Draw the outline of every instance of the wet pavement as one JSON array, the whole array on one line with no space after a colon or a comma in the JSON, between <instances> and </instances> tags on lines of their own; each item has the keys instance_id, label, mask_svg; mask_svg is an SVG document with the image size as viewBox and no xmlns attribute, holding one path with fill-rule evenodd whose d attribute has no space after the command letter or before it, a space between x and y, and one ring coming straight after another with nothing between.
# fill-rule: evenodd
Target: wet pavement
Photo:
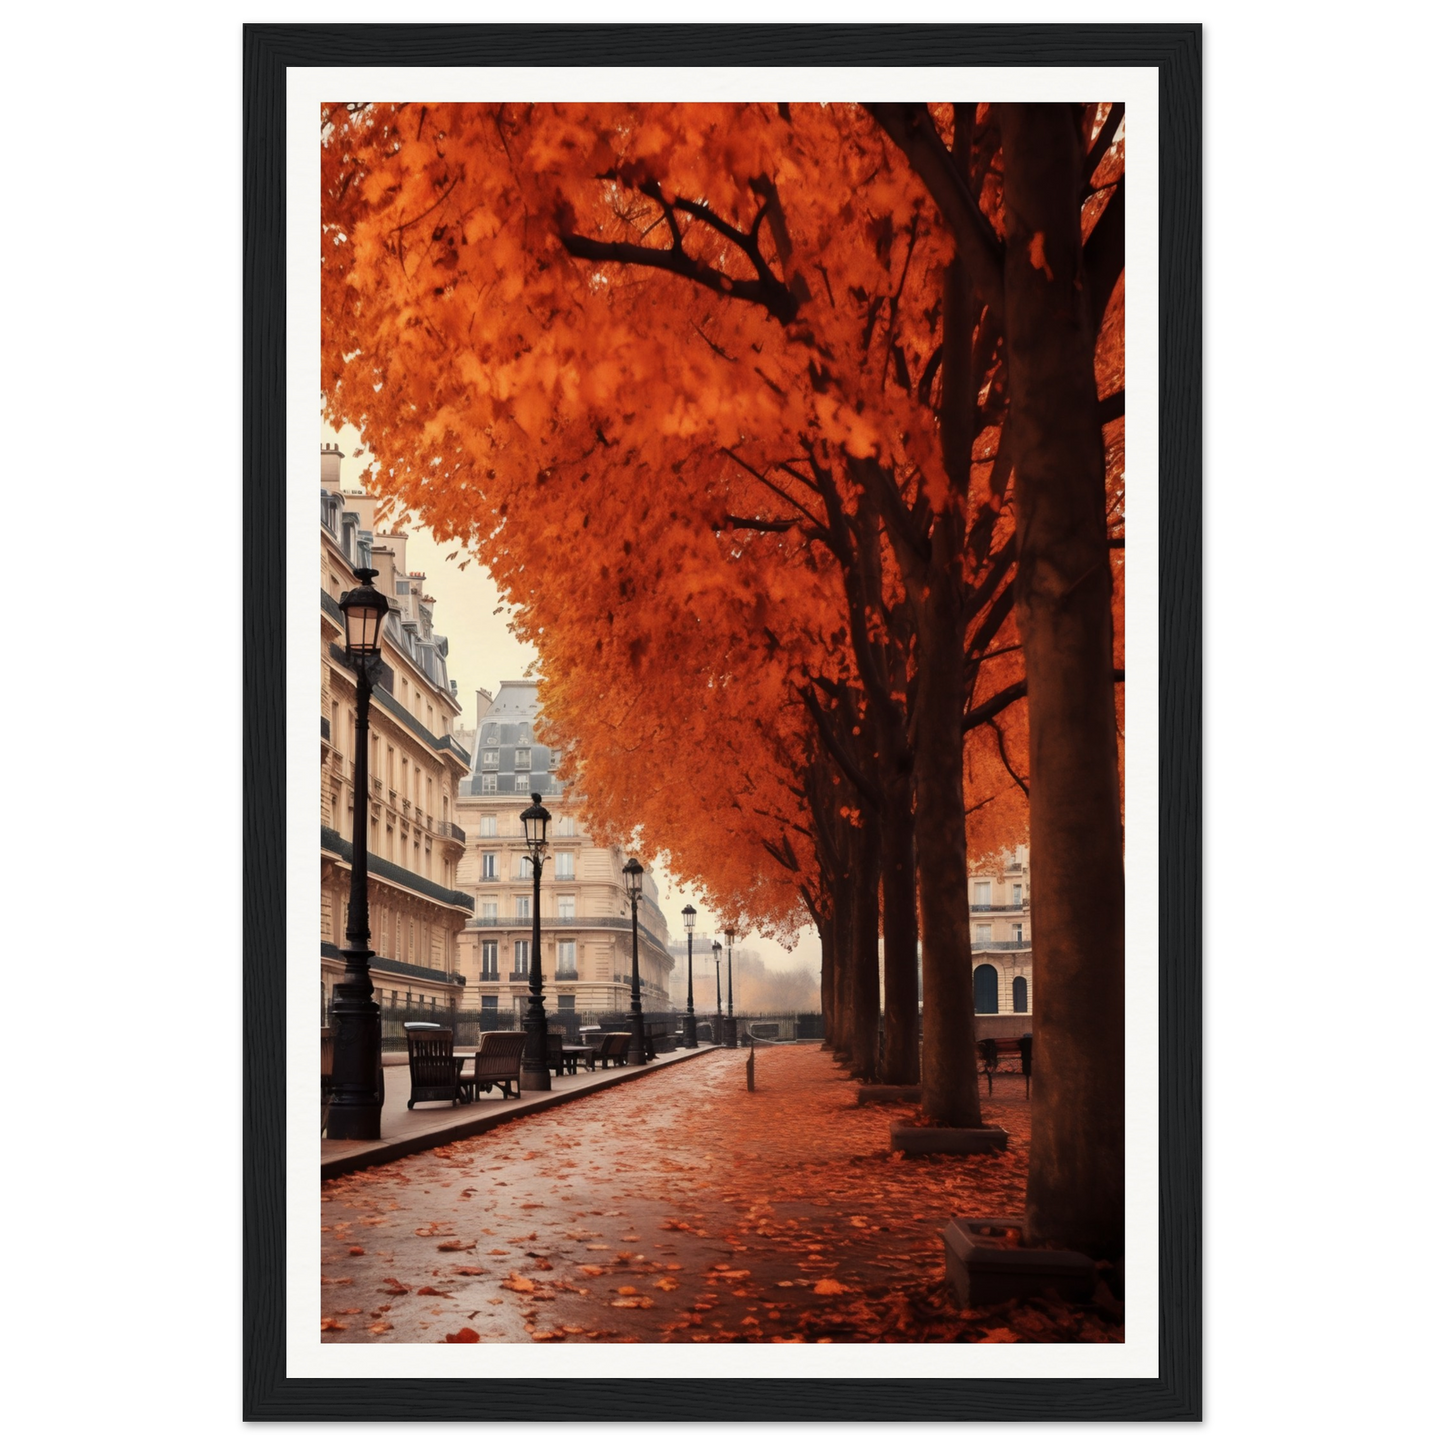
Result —
<instances>
[{"instance_id":1,"label":"wet pavement","mask_svg":"<svg viewBox=\"0 0 1445 1445\"><path fill-rule=\"evenodd\" d=\"M471 1135L483 1133L509 1119L572 1102L568 1096L600 1091L631 1081L641 1074L682 1066L713 1049L706 1044L697 1052L679 1050L661 1055L654 1062L637 1066L617 1065L553 1077L546 1091L529 1090L504 1099L499 1090L480 1093L475 1101L458 1105L427 1102L409 1110L406 1105L410 1092L409 1072L405 1060L387 1065L384 1075L384 1094L379 1141L321 1138L322 1178L332 1178L359 1167L379 1164Z\"/></svg>"},{"instance_id":2,"label":"wet pavement","mask_svg":"<svg viewBox=\"0 0 1445 1445\"><path fill-rule=\"evenodd\" d=\"M816 1045L758 1049L755 1093L746 1092L744 1051L721 1051L474 1137L322 1184L322 1339L341 1342L918 1340L924 1338L1114 1338L1108 1323L1044 1301L1033 1306L1034 1330L994 1314L957 1311L943 1283L941 1229L956 1214L996 1216L1021 1213L1027 1164L1028 1110L1021 1078L998 1077L984 1117L1010 1131L1011 1149L1003 1155L910 1159L888 1152L889 1123L918 1114L912 1105L856 1105L856 1084Z\"/></svg>"}]
</instances>

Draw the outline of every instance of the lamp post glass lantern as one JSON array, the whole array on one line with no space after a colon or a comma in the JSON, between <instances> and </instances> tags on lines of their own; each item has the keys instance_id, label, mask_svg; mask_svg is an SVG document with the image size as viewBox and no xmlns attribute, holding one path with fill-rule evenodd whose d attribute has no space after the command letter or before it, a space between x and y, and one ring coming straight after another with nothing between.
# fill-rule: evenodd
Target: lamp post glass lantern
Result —
<instances>
[{"instance_id":1,"label":"lamp post glass lantern","mask_svg":"<svg viewBox=\"0 0 1445 1445\"><path fill-rule=\"evenodd\" d=\"M359 567L354 573L360 584L343 595L338 603L344 619L348 659L356 675L356 720L351 873L343 977L334 987L331 1014L334 1033L334 1053L327 1133L331 1139L379 1140L383 1089L380 1012L370 974L368 879L369 757L369 713L372 690L380 674L381 639L389 602L371 583L377 571Z\"/></svg>"},{"instance_id":2,"label":"lamp post glass lantern","mask_svg":"<svg viewBox=\"0 0 1445 1445\"><path fill-rule=\"evenodd\" d=\"M713 1041L715 1045L720 1045L724 1042L721 987L721 961L722 946L720 942L714 939L712 946L715 965L715 981L717 989L717 1002L713 1035Z\"/></svg>"},{"instance_id":3,"label":"lamp post glass lantern","mask_svg":"<svg viewBox=\"0 0 1445 1445\"><path fill-rule=\"evenodd\" d=\"M729 928L724 931L727 945L728 973L728 1014L724 1025L726 1047L737 1048L737 1027L733 1006L733 984L732 951L734 936L734 930Z\"/></svg>"},{"instance_id":4,"label":"lamp post glass lantern","mask_svg":"<svg viewBox=\"0 0 1445 1445\"><path fill-rule=\"evenodd\" d=\"M547 846L547 830L551 814L542 804L540 793L533 792L531 806L521 813L525 839L532 866L533 891L531 956L529 973L528 1002L524 1023L526 1033L520 1079L521 1088L549 1091L551 1078L548 1065L547 1024L542 989L540 884Z\"/></svg>"},{"instance_id":5,"label":"lamp post glass lantern","mask_svg":"<svg viewBox=\"0 0 1445 1445\"><path fill-rule=\"evenodd\" d=\"M644 869L634 856L623 868L626 891L631 906L632 940L631 1004L629 1012L629 1025L630 1037L627 1058L628 1065L641 1064L647 1059L641 1002L638 945L638 904L642 895L642 884Z\"/></svg>"},{"instance_id":6,"label":"lamp post glass lantern","mask_svg":"<svg viewBox=\"0 0 1445 1445\"><path fill-rule=\"evenodd\" d=\"M688 963L687 986L687 1005L683 1023L683 1043L685 1048L697 1048L696 1021L694 1010L693 983L693 933L695 926L697 909L689 904L683 910L684 927L687 935L687 959Z\"/></svg>"}]
</instances>

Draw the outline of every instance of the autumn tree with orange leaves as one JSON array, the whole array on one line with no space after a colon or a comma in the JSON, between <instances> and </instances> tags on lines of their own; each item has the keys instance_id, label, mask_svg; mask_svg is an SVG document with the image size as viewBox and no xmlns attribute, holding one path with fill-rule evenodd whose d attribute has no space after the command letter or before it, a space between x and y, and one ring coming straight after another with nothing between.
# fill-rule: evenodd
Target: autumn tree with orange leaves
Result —
<instances>
[{"instance_id":1,"label":"autumn tree with orange leaves","mask_svg":"<svg viewBox=\"0 0 1445 1445\"><path fill-rule=\"evenodd\" d=\"M729 916L787 932L809 913L823 936L829 1030L862 1075L923 1083L925 1109L942 1123L978 1123L966 885L968 849L1032 829L1038 1082L1028 1214L1031 1235L1111 1252L1122 1231L1122 880L1116 700L1122 489L1123 161L1119 112L1103 106L335 106L324 117L323 382L329 416L356 425L378 462L374 486L487 564L543 659L545 712L570 752L598 828L632 826ZM880 880L886 1011L883 1057L876 1061L878 896ZM923 1039L919 1058L915 956L921 933Z\"/></svg>"}]
</instances>

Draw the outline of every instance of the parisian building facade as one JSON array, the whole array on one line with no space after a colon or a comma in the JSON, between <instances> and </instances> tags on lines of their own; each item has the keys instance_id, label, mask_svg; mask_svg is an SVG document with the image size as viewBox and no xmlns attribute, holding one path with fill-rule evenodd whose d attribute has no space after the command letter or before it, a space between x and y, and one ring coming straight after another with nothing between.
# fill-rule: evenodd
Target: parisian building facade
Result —
<instances>
[{"instance_id":1,"label":"parisian building facade","mask_svg":"<svg viewBox=\"0 0 1445 1445\"><path fill-rule=\"evenodd\" d=\"M990 871L971 871L968 883L976 1015L1008 1014L1032 1015L1033 991L1028 848L1023 844L1005 854Z\"/></svg>"},{"instance_id":2,"label":"parisian building facade","mask_svg":"<svg viewBox=\"0 0 1445 1445\"><path fill-rule=\"evenodd\" d=\"M479 688L472 763L457 796L457 819L466 841L455 885L475 897L475 908L461 936L461 972L468 978L466 1007L517 1014L525 1005L531 966L533 882L520 816L536 791L552 816L541 884L541 930L544 995L548 1011L601 1014L630 1008L631 910L621 870L628 858L618 848L599 845L585 832L574 797L569 797L557 778L557 752L538 740L539 706L535 681L502 681L495 696ZM654 879L647 873L638 910L639 969L643 1012L667 1010L673 961Z\"/></svg>"},{"instance_id":3,"label":"parisian building facade","mask_svg":"<svg viewBox=\"0 0 1445 1445\"><path fill-rule=\"evenodd\" d=\"M434 599L426 594L424 574L406 570L406 534L377 532L375 498L341 488L341 450L321 448L321 719L321 1007L342 974L352 857L356 706L355 674L346 659L340 597L356 584L355 567L376 568L375 585L391 604L383 630L382 681L374 688L370 712L368 825L371 973L378 1000L384 1007L433 1009L461 1003L464 984L462 932L473 912L473 897L459 888L458 871L466 845L457 816L458 791L470 772L470 756L452 734L461 710L447 672L447 639L433 628Z\"/></svg>"}]
</instances>

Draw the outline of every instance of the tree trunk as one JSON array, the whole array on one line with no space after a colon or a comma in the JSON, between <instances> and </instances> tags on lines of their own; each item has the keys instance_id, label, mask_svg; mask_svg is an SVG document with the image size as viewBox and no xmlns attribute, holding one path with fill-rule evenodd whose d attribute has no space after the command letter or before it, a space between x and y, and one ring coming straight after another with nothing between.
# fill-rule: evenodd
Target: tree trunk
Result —
<instances>
[{"instance_id":1,"label":"tree trunk","mask_svg":"<svg viewBox=\"0 0 1445 1445\"><path fill-rule=\"evenodd\" d=\"M907 769L888 786L880 826L883 909L884 1047L879 1070L880 1081L892 1084L918 1083L918 943L912 789Z\"/></svg>"},{"instance_id":2,"label":"tree trunk","mask_svg":"<svg viewBox=\"0 0 1445 1445\"><path fill-rule=\"evenodd\" d=\"M844 1052L851 1068L852 1060L852 1009L853 979L856 971L853 944L853 918L850 888L851 870L842 874L832 893L833 909L833 972L832 995L833 1020L831 1040L834 1050Z\"/></svg>"},{"instance_id":3,"label":"tree trunk","mask_svg":"<svg viewBox=\"0 0 1445 1445\"><path fill-rule=\"evenodd\" d=\"M915 707L916 832L918 859L918 903L922 942L923 1034L921 1072L923 1112L940 1124L961 1128L981 1125L974 1026L961 724L967 677L958 652L962 628L952 588L935 585L920 616L918 688Z\"/></svg>"},{"instance_id":4,"label":"tree trunk","mask_svg":"<svg viewBox=\"0 0 1445 1445\"><path fill-rule=\"evenodd\" d=\"M1122 1248L1124 1221L1124 897L1112 648L1111 577L1105 524L1104 455L1098 418L1090 311L1079 236L1082 144L1076 106L1009 103L1001 107L1006 218L1005 309L1019 547L1016 602L1028 684L1035 1040L1033 1119L1026 1210L1027 1237L1114 1259Z\"/></svg>"},{"instance_id":5,"label":"tree trunk","mask_svg":"<svg viewBox=\"0 0 1445 1445\"><path fill-rule=\"evenodd\" d=\"M876 1081L878 1069L879 978L878 948L879 910L878 898L881 848L878 823L865 812L863 827L855 831L853 842L855 864L851 870L852 966L849 1029L852 1071L866 1082Z\"/></svg>"},{"instance_id":6,"label":"tree trunk","mask_svg":"<svg viewBox=\"0 0 1445 1445\"><path fill-rule=\"evenodd\" d=\"M832 995L833 982L834 922L832 918L821 914L816 919L820 940L821 965L820 970L820 1010L822 1015L824 1044L832 1044L835 1018Z\"/></svg>"}]
</instances>

